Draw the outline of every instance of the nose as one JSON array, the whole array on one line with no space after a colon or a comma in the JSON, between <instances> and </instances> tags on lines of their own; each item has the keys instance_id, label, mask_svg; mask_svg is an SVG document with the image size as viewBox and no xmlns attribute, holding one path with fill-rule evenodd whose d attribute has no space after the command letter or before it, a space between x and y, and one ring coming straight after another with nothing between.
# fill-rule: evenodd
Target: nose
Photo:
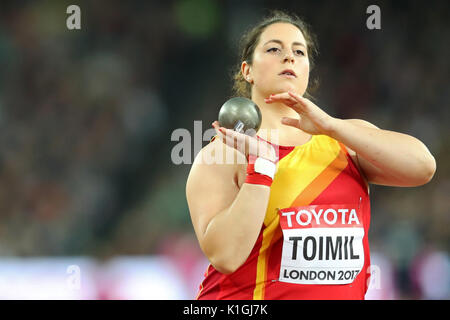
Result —
<instances>
[{"instance_id":1,"label":"nose","mask_svg":"<svg viewBox=\"0 0 450 320\"><path fill-rule=\"evenodd\" d=\"M287 52L289 53L286 53L285 58L284 56L283 62L289 62L294 63L294 58L291 52Z\"/></svg>"}]
</instances>

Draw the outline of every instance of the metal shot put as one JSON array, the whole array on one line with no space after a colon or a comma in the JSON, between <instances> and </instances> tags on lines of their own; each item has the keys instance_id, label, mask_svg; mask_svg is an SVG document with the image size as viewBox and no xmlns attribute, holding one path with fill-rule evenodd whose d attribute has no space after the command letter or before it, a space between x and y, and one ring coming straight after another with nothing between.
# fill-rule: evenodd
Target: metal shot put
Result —
<instances>
[{"instance_id":1,"label":"metal shot put","mask_svg":"<svg viewBox=\"0 0 450 320\"><path fill-rule=\"evenodd\" d=\"M241 97L234 97L225 102L222 106L219 112L218 119L220 126L233 130L240 133L248 133L247 130L254 129L249 132L254 131L253 136L259 130L262 120L262 116L259 108L252 100Z\"/></svg>"}]
</instances>

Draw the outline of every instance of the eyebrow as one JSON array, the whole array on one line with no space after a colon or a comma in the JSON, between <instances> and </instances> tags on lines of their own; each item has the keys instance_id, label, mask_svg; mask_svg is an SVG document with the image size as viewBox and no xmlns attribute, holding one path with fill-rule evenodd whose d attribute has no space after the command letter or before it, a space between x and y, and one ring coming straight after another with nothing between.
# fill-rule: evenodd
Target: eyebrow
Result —
<instances>
[{"instance_id":1,"label":"eyebrow","mask_svg":"<svg viewBox=\"0 0 450 320\"><path fill-rule=\"evenodd\" d=\"M275 42L280 44L281 45L283 44L282 41L281 41L277 39L273 39L268 41L263 45L265 45L270 42ZM293 42L293 45L298 45L302 46L306 48L306 45L300 42Z\"/></svg>"}]
</instances>

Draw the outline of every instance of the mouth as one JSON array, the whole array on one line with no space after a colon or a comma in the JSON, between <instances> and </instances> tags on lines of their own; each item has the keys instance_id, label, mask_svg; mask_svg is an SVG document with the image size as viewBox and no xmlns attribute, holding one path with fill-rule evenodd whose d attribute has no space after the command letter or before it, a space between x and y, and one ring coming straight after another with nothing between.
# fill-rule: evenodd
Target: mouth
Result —
<instances>
[{"instance_id":1,"label":"mouth","mask_svg":"<svg viewBox=\"0 0 450 320\"><path fill-rule=\"evenodd\" d=\"M280 73L278 74L281 76L291 78L295 78L297 77L294 71L290 69L285 69L287 70L284 70Z\"/></svg>"}]
</instances>

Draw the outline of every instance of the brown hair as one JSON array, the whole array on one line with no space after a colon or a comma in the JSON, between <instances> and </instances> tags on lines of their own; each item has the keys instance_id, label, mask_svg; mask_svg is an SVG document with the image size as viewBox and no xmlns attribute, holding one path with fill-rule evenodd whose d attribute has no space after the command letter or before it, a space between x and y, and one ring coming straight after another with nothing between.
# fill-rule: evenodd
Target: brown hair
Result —
<instances>
[{"instance_id":1,"label":"brown hair","mask_svg":"<svg viewBox=\"0 0 450 320\"><path fill-rule=\"evenodd\" d=\"M282 22L291 24L297 27L302 33L306 41L308 52L308 56L310 63L310 71L313 69L315 60L318 53L318 44L315 36L310 29L309 25L296 15L283 12L284 11L275 10L255 26L245 33L240 40L239 49L241 53L237 66L233 69L232 73L233 81L234 81L232 91L235 96L242 96L251 99L251 84L245 80L241 72L241 64L244 60L250 65L252 65L254 51L264 30L271 24ZM310 99L313 98L309 92L309 89L313 91L317 89L318 83L318 79L313 79L310 83L312 82L312 86L308 85L308 89L305 93L305 97Z\"/></svg>"}]
</instances>

